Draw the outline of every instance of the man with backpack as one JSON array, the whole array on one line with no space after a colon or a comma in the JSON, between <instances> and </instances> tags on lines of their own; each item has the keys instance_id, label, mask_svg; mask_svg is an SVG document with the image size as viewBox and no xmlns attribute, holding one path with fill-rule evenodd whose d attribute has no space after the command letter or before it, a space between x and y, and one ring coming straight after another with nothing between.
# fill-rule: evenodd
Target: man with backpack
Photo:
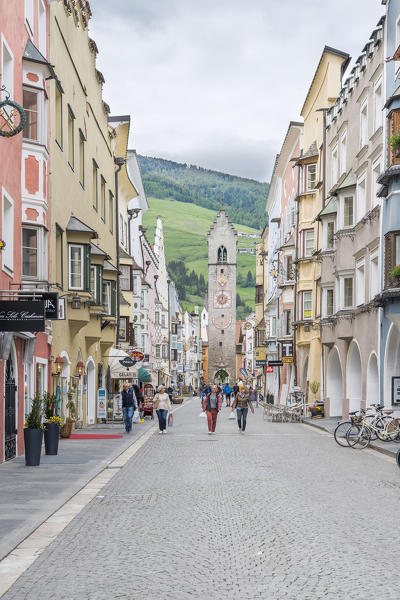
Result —
<instances>
[{"instance_id":1,"label":"man with backpack","mask_svg":"<svg viewBox=\"0 0 400 600\"><path fill-rule=\"evenodd\" d=\"M225 395L226 406L229 407L230 405L231 395L232 389L229 384L230 383L226 382L223 387L224 397Z\"/></svg>"}]
</instances>

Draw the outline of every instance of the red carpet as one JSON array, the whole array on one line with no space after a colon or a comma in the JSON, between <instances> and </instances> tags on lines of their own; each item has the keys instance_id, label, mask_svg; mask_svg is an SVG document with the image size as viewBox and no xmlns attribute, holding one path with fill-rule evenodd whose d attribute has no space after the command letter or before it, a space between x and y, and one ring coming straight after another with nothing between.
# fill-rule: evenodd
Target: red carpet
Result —
<instances>
[{"instance_id":1,"label":"red carpet","mask_svg":"<svg viewBox=\"0 0 400 600\"><path fill-rule=\"evenodd\" d=\"M74 434L76 433L72 434L71 435L69 439L118 439L123 438L123 435L103 434Z\"/></svg>"}]
</instances>

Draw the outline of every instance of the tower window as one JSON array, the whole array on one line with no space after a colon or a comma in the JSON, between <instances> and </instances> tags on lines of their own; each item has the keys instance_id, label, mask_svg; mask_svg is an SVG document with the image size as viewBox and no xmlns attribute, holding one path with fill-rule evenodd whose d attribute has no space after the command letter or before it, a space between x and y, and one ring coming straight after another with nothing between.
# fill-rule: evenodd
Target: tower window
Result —
<instances>
[{"instance_id":1,"label":"tower window","mask_svg":"<svg viewBox=\"0 0 400 600\"><path fill-rule=\"evenodd\" d=\"M219 344L219 346L222 346L222 341L220 341Z\"/></svg>"},{"instance_id":2,"label":"tower window","mask_svg":"<svg viewBox=\"0 0 400 600\"><path fill-rule=\"evenodd\" d=\"M218 261L218 262L225 263L227 262L227 251L225 247L224 246L220 246L218 249L218 255L217 253Z\"/></svg>"},{"instance_id":3,"label":"tower window","mask_svg":"<svg viewBox=\"0 0 400 600\"><path fill-rule=\"evenodd\" d=\"M224 334L224 330L221 330L221 334Z\"/></svg>"},{"instance_id":4,"label":"tower window","mask_svg":"<svg viewBox=\"0 0 400 600\"><path fill-rule=\"evenodd\" d=\"M224 269L221 269L220 272L222 275L224 273Z\"/></svg>"}]
</instances>

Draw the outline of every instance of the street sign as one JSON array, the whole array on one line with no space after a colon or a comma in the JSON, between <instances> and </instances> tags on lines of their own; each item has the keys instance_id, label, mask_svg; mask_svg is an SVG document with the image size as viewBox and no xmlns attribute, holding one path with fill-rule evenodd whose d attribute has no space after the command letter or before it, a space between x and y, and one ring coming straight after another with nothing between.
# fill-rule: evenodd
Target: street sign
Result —
<instances>
[{"instance_id":1,"label":"street sign","mask_svg":"<svg viewBox=\"0 0 400 600\"><path fill-rule=\"evenodd\" d=\"M293 363L293 357L282 357L282 362L285 363Z\"/></svg>"},{"instance_id":2,"label":"street sign","mask_svg":"<svg viewBox=\"0 0 400 600\"><path fill-rule=\"evenodd\" d=\"M283 364L282 360L268 360L268 366L273 367L279 367L283 366Z\"/></svg>"},{"instance_id":3,"label":"street sign","mask_svg":"<svg viewBox=\"0 0 400 600\"><path fill-rule=\"evenodd\" d=\"M291 358L293 361L293 342L291 341L284 341L282 342L281 343L281 353L282 359L287 358ZM291 361L283 361L286 362L293 362Z\"/></svg>"},{"instance_id":4,"label":"street sign","mask_svg":"<svg viewBox=\"0 0 400 600\"><path fill-rule=\"evenodd\" d=\"M266 360L256 360L256 366L259 367L263 367L267 365L268 363L268 361Z\"/></svg>"},{"instance_id":5,"label":"street sign","mask_svg":"<svg viewBox=\"0 0 400 600\"><path fill-rule=\"evenodd\" d=\"M274 369L274 367L272 366L266 366L265 368L265 372L268 373L273 373Z\"/></svg>"}]
</instances>

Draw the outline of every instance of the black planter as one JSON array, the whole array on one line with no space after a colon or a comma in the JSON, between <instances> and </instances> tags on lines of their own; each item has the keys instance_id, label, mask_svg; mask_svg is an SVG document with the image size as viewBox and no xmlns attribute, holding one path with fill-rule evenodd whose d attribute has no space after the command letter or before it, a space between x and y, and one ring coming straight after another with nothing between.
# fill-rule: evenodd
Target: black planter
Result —
<instances>
[{"instance_id":1,"label":"black planter","mask_svg":"<svg viewBox=\"0 0 400 600\"><path fill-rule=\"evenodd\" d=\"M25 428L24 431L25 457L25 462L26 466L40 466L40 461L41 451L43 436L43 429L33 429Z\"/></svg>"},{"instance_id":2,"label":"black planter","mask_svg":"<svg viewBox=\"0 0 400 600\"><path fill-rule=\"evenodd\" d=\"M58 453L59 438L60 430L60 426L56 423L50 422L52 423L45 423L44 437L45 445L45 455L57 455Z\"/></svg>"}]
</instances>

